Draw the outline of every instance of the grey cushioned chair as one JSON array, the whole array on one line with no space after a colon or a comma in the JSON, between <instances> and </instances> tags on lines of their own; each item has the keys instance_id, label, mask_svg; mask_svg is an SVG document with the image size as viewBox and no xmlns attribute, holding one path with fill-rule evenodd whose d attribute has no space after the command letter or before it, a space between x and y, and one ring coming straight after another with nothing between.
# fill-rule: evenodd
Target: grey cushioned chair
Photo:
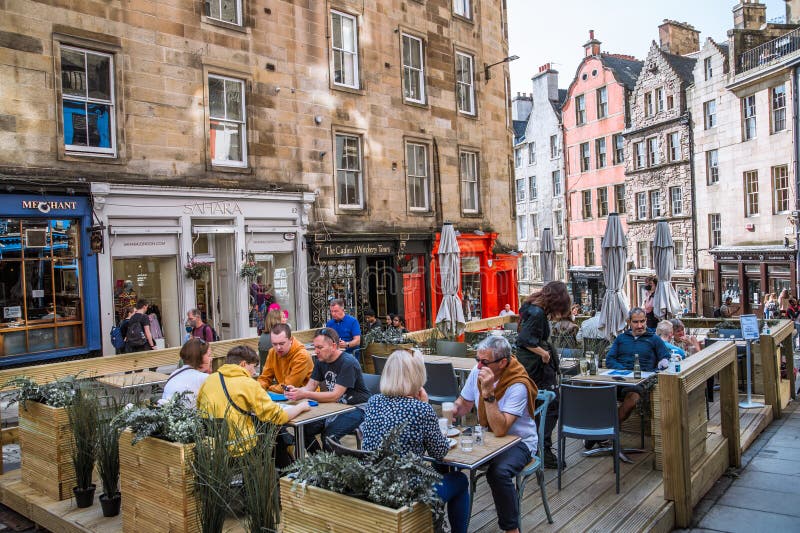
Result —
<instances>
[{"instance_id":1,"label":"grey cushioned chair","mask_svg":"<svg viewBox=\"0 0 800 533\"><path fill-rule=\"evenodd\" d=\"M459 342L440 340L438 340L436 344L436 354L441 356L462 357L466 357L467 353L467 344Z\"/></svg>"},{"instance_id":2,"label":"grey cushioned chair","mask_svg":"<svg viewBox=\"0 0 800 533\"><path fill-rule=\"evenodd\" d=\"M371 394L378 394L380 391L380 374L374 374L362 373L365 385Z\"/></svg>"},{"instance_id":3,"label":"grey cushioned chair","mask_svg":"<svg viewBox=\"0 0 800 533\"><path fill-rule=\"evenodd\" d=\"M460 392L452 364L450 363L426 362L425 365L427 376L427 381L425 385L425 389L428 395L430 403L439 404L446 402L454 402L458 397Z\"/></svg>"}]
</instances>

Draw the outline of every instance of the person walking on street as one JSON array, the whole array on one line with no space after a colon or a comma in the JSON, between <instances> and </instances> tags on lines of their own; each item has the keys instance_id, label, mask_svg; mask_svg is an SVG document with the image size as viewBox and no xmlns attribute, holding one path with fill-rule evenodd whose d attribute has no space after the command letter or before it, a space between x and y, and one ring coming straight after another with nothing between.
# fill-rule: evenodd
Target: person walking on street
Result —
<instances>
[{"instance_id":1,"label":"person walking on street","mask_svg":"<svg viewBox=\"0 0 800 533\"><path fill-rule=\"evenodd\" d=\"M192 328L191 336L205 340L207 342L214 342L214 332L212 327L203 321L200 310L195 308L187 312L187 322Z\"/></svg>"},{"instance_id":2,"label":"person walking on street","mask_svg":"<svg viewBox=\"0 0 800 533\"><path fill-rule=\"evenodd\" d=\"M136 303L136 308L134 313L128 321L125 331L125 339L126 343L125 347L126 353L150 350L155 349L155 343L150 331L150 321L147 315L148 301L144 299L139 299Z\"/></svg>"}]
</instances>

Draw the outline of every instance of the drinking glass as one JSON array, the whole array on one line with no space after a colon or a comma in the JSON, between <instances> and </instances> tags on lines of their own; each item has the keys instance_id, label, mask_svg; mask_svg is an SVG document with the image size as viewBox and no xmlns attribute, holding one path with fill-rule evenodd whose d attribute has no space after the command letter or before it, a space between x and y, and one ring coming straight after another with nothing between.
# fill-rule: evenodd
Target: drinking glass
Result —
<instances>
[{"instance_id":1,"label":"drinking glass","mask_svg":"<svg viewBox=\"0 0 800 533\"><path fill-rule=\"evenodd\" d=\"M477 424L473 429L473 441L476 446L482 446L484 443L484 438L483 427Z\"/></svg>"},{"instance_id":2,"label":"drinking glass","mask_svg":"<svg viewBox=\"0 0 800 533\"><path fill-rule=\"evenodd\" d=\"M588 375L588 361L584 358L583 357L580 361L580 369L581 375L585 375L584 376Z\"/></svg>"},{"instance_id":3,"label":"drinking glass","mask_svg":"<svg viewBox=\"0 0 800 533\"><path fill-rule=\"evenodd\" d=\"M471 452L473 449L473 435L468 429L462 432L460 440L461 451L466 452Z\"/></svg>"},{"instance_id":4,"label":"drinking glass","mask_svg":"<svg viewBox=\"0 0 800 533\"><path fill-rule=\"evenodd\" d=\"M442 417L438 419L438 422L439 428L444 437L447 438L449 426L449 422L447 418Z\"/></svg>"},{"instance_id":5,"label":"drinking glass","mask_svg":"<svg viewBox=\"0 0 800 533\"><path fill-rule=\"evenodd\" d=\"M451 424L453 419L454 406L454 402L442 402L442 416L448 420L448 424Z\"/></svg>"}]
</instances>

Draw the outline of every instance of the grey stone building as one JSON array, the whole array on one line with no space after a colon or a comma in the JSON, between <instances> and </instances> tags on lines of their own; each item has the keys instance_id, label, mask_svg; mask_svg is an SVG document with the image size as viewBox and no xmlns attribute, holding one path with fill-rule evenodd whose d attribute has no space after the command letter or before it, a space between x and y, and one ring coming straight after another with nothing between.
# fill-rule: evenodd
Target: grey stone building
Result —
<instances>
[{"instance_id":1,"label":"grey stone building","mask_svg":"<svg viewBox=\"0 0 800 533\"><path fill-rule=\"evenodd\" d=\"M695 274L696 270L695 237L693 229L694 201L692 197L691 134L685 88L692 83L692 72L696 61L694 57L699 49L699 32L687 24L666 20L659 28L660 44L653 42L635 87L631 101L631 126L625 133L626 169L626 203L630 208L628 215L628 261L634 266L629 271L629 293L633 304L642 304L645 277L653 273L653 240L657 223L665 219L669 224L675 244L675 271L672 281L677 290L684 310L695 312Z\"/></svg>"}]
</instances>

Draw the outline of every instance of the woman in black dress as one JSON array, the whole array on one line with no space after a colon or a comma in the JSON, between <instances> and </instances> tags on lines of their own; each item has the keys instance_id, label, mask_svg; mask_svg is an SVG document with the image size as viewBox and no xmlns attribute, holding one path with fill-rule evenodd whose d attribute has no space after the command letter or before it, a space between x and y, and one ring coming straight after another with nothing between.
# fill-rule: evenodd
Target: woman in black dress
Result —
<instances>
[{"instance_id":1,"label":"woman in black dress","mask_svg":"<svg viewBox=\"0 0 800 533\"><path fill-rule=\"evenodd\" d=\"M552 432L558 417L558 379L559 367L558 354L549 342L550 330L548 319L552 317L557 319L569 313L571 301L566 285L560 281L553 281L545 285L541 290L530 295L524 302L519 312L520 318L517 342L517 357L540 390L551 390L557 395L555 401L551 402L545 417L544 457L546 468L557 468L557 459L552 450Z\"/></svg>"}]
</instances>

